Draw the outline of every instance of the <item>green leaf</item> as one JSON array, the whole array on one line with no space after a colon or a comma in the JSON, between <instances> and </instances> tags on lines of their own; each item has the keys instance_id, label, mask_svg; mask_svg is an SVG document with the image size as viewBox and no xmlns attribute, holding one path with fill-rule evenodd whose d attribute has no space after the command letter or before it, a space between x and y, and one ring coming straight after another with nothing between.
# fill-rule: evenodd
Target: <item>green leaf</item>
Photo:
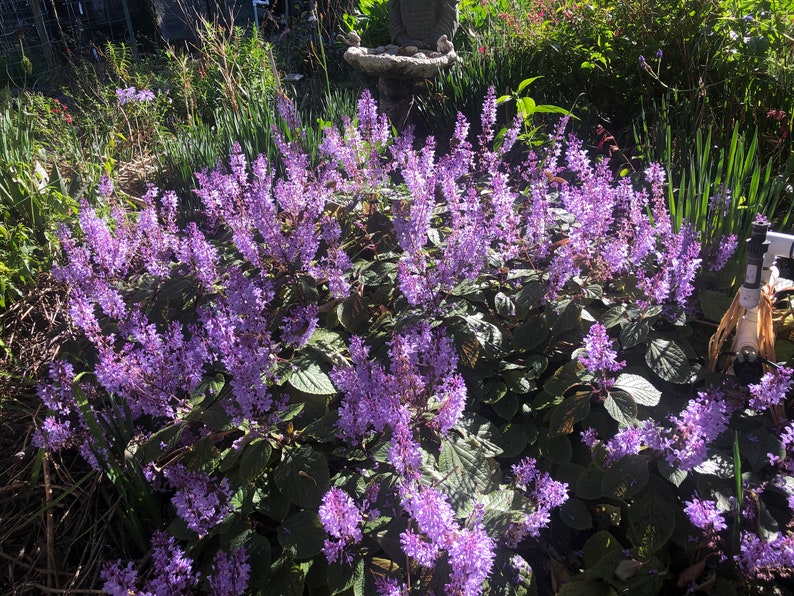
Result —
<instances>
[{"instance_id":1,"label":"green leaf","mask_svg":"<svg viewBox=\"0 0 794 596\"><path fill-rule=\"evenodd\" d=\"M672 503L654 490L650 490L628 507L628 514L629 534L632 541L637 548L637 555L642 559L646 558L663 548L674 534L676 518L675 511Z\"/></svg>"},{"instance_id":2,"label":"green leaf","mask_svg":"<svg viewBox=\"0 0 794 596\"><path fill-rule=\"evenodd\" d=\"M515 316L516 307L512 298L503 292L498 292L494 298L494 306L495 310L500 316L508 318Z\"/></svg>"},{"instance_id":3,"label":"green leaf","mask_svg":"<svg viewBox=\"0 0 794 596\"><path fill-rule=\"evenodd\" d=\"M673 341L661 338L654 338L649 345L645 357L646 362L653 372L666 381L678 384L689 383L692 377L692 370L685 353L681 347Z\"/></svg>"},{"instance_id":4,"label":"green leaf","mask_svg":"<svg viewBox=\"0 0 794 596\"><path fill-rule=\"evenodd\" d=\"M565 307L560 315L555 317L550 317L553 321L550 332L551 338L557 338L562 335L577 328L579 326L581 315L581 305L571 300Z\"/></svg>"},{"instance_id":5,"label":"green leaf","mask_svg":"<svg viewBox=\"0 0 794 596\"><path fill-rule=\"evenodd\" d=\"M521 505L526 502L523 496L513 490L499 489L477 499L478 502L484 504L484 512L482 522L483 528L491 536L500 535L516 523L520 523L526 516L527 512L521 509Z\"/></svg>"},{"instance_id":6,"label":"green leaf","mask_svg":"<svg viewBox=\"0 0 794 596\"><path fill-rule=\"evenodd\" d=\"M520 325L513 330L513 345L516 350L529 351L541 346L547 337L547 333L541 324L539 317L533 317Z\"/></svg>"},{"instance_id":7,"label":"green leaf","mask_svg":"<svg viewBox=\"0 0 794 596\"><path fill-rule=\"evenodd\" d=\"M593 500L602 497L602 486L604 471L594 467L588 467L581 473L577 479L574 489L575 494L582 499L588 499Z\"/></svg>"},{"instance_id":8,"label":"green leaf","mask_svg":"<svg viewBox=\"0 0 794 596\"><path fill-rule=\"evenodd\" d=\"M643 320L635 322L629 322L622 327L619 339L622 349L626 350L646 341L650 331L650 326L648 320Z\"/></svg>"},{"instance_id":9,"label":"green leaf","mask_svg":"<svg viewBox=\"0 0 794 596\"><path fill-rule=\"evenodd\" d=\"M617 552L622 553L623 548L619 541L610 533L602 530L597 532L588 539L583 548L583 560L585 568L590 568L605 556L611 553Z\"/></svg>"},{"instance_id":10,"label":"green leaf","mask_svg":"<svg viewBox=\"0 0 794 596\"><path fill-rule=\"evenodd\" d=\"M571 396L564 399L563 402L556 406L552 412L549 422L549 429L551 433L558 434L568 434L572 433L576 423L586 418L590 411L590 401L592 394L590 391L580 391Z\"/></svg>"},{"instance_id":11,"label":"green leaf","mask_svg":"<svg viewBox=\"0 0 794 596\"><path fill-rule=\"evenodd\" d=\"M672 466L664 459L662 459L657 462L657 468L660 476L677 487L679 487L688 476L688 472Z\"/></svg>"},{"instance_id":12,"label":"green leaf","mask_svg":"<svg viewBox=\"0 0 794 596\"><path fill-rule=\"evenodd\" d=\"M608 329L622 323L629 321L628 317L626 313L626 308L622 304L611 308L602 316L602 324Z\"/></svg>"},{"instance_id":13,"label":"green leaf","mask_svg":"<svg viewBox=\"0 0 794 596\"><path fill-rule=\"evenodd\" d=\"M562 396L571 388L581 383L579 374L585 369L576 359L568 362L554 372L550 378L544 383L543 390L547 393L555 397Z\"/></svg>"},{"instance_id":14,"label":"green leaf","mask_svg":"<svg viewBox=\"0 0 794 596\"><path fill-rule=\"evenodd\" d=\"M627 373L623 373L614 381L614 386L630 394L636 403L645 406L654 406L658 404L662 393L656 389L652 384L643 377L638 375Z\"/></svg>"},{"instance_id":15,"label":"green leaf","mask_svg":"<svg viewBox=\"0 0 794 596\"><path fill-rule=\"evenodd\" d=\"M154 433L142 446L138 453L142 452L144 462L151 462L157 459L162 455L171 451L176 447L186 426L184 423L178 422L177 423L167 426ZM160 447L164 442L166 447Z\"/></svg>"},{"instance_id":16,"label":"green leaf","mask_svg":"<svg viewBox=\"0 0 794 596\"><path fill-rule=\"evenodd\" d=\"M508 458L515 457L521 454L526 447L528 442L526 435L525 425L520 423L507 423L501 429L501 433L503 438L502 443L503 451L499 457Z\"/></svg>"},{"instance_id":17,"label":"green leaf","mask_svg":"<svg viewBox=\"0 0 794 596\"><path fill-rule=\"evenodd\" d=\"M486 356L493 359L501 357L504 352L502 347L503 343L503 335L501 330L497 326L490 322L485 320L479 315L467 315L462 317L484 351Z\"/></svg>"},{"instance_id":18,"label":"green leaf","mask_svg":"<svg viewBox=\"0 0 794 596\"><path fill-rule=\"evenodd\" d=\"M629 393L619 390L611 390L604 402L604 406L609 415L614 419L623 427L629 426L636 420L637 414L637 406L633 398Z\"/></svg>"},{"instance_id":19,"label":"green leaf","mask_svg":"<svg viewBox=\"0 0 794 596\"><path fill-rule=\"evenodd\" d=\"M302 596L304 591L305 574L299 565L285 552L278 560L274 562L271 568L266 581L266 585L259 586L258 594L278 594L281 596Z\"/></svg>"},{"instance_id":20,"label":"green leaf","mask_svg":"<svg viewBox=\"0 0 794 596\"><path fill-rule=\"evenodd\" d=\"M308 348L321 354L331 363L341 363L344 359L344 353L347 347L345 341L339 333L321 327L317 327L308 342Z\"/></svg>"},{"instance_id":21,"label":"green leaf","mask_svg":"<svg viewBox=\"0 0 794 596\"><path fill-rule=\"evenodd\" d=\"M559 435L551 436L549 432L544 432L540 435L538 443L542 456L550 462L560 464L570 462L572 455L572 445L567 435Z\"/></svg>"},{"instance_id":22,"label":"green leaf","mask_svg":"<svg viewBox=\"0 0 794 596\"><path fill-rule=\"evenodd\" d=\"M610 586L600 581L586 580L584 581L571 581L561 586L556 596L617 596L617 592Z\"/></svg>"},{"instance_id":23,"label":"green leaf","mask_svg":"<svg viewBox=\"0 0 794 596\"><path fill-rule=\"evenodd\" d=\"M546 293L547 289L545 284L539 281L530 281L522 287L515 300L518 307L526 310L542 306Z\"/></svg>"},{"instance_id":24,"label":"green leaf","mask_svg":"<svg viewBox=\"0 0 794 596\"><path fill-rule=\"evenodd\" d=\"M477 493L485 492L492 484L489 466L485 456L474 440L459 439L457 440L443 440L441 451L438 461L440 471L447 476L456 488L470 495Z\"/></svg>"},{"instance_id":25,"label":"green leaf","mask_svg":"<svg viewBox=\"0 0 794 596\"><path fill-rule=\"evenodd\" d=\"M503 373L504 382L505 381L509 389L514 393L523 395L529 393L537 388L535 381L536 375L534 371L518 370L508 370Z\"/></svg>"},{"instance_id":26,"label":"green leaf","mask_svg":"<svg viewBox=\"0 0 794 596\"><path fill-rule=\"evenodd\" d=\"M331 380L318 363L304 356L297 356L293 362L293 369L288 379L288 383L297 390L312 395L332 395L337 392Z\"/></svg>"},{"instance_id":27,"label":"green leaf","mask_svg":"<svg viewBox=\"0 0 794 596\"><path fill-rule=\"evenodd\" d=\"M489 420L479 415L464 414L458 425L458 429L464 432L465 436L474 438L478 447L486 457L491 457L499 455L503 452L501 446L502 440L501 433L498 428Z\"/></svg>"},{"instance_id":28,"label":"green leaf","mask_svg":"<svg viewBox=\"0 0 794 596\"><path fill-rule=\"evenodd\" d=\"M209 407L201 412L201 419L207 427L217 432L228 430L233 428L231 419L226 411L225 406L219 401L217 401Z\"/></svg>"},{"instance_id":29,"label":"green leaf","mask_svg":"<svg viewBox=\"0 0 794 596\"><path fill-rule=\"evenodd\" d=\"M573 529L578 530L586 530L592 528L592 515L583 501L573 496L560 506L558 513L564 523Z\"/></svg>"},{"instance_id":30,"label":"green leaf","mask_svg":"<svg viewBox=\"0 0 794 596\"><path fill-rule=\"evenodd\" d=\"M289 517L277 530L278 540L281 546L290 552L294 559L307 559L319 554L322 550L327 534L316 511L305 510L297 513Z\"/></svg>"},{"instance_id":31,"label":"green leaf","mask_svg":"<svg viewBox=\"0 0 794 596\"><path fill-rule=\"evenodd\" d=\"M328 586L333 596L352 589L354 595L364 594L365 580L365 569L364 560L360 558L356 560L354 565L335 563L329 565L328 570ZM272 594L278 594L276 591Z\"/></svg>"},{"instance_id":32,"label":"green leaf","mask_svg":"<svg viewBox=\"0 0 794 596\"><path fill-rule=\"evenodd\" d=\"M503 419L503 420L508 421L512 420L519 408L519 402L518 398L514 393L510 393L503 399L492 405L493 411Z\"/></svg>"},{"instance_id":33,"label":"green leaf","mask_svg":"<svg viewBox=\"0 0 794 596\"><path fill-rule=\"evenodd\" d=\"M702 290L699 294L699 303L705 317L710 320L716 322L720 321L732 303L733 298L722 292L711 290Z\"/></svg>"},{"instance_id":34,"label":"green leaf","mask_svg":"<svg viewBox=\"0 0 794 596\"><path fill-rule=\"evenodd\" d=\"M628 499L636 495L647 485L649 478L648 462L644 456L631 454L625 456L604 471L601 489L603 497Z\"/></svg>"},{"instance_id":35,"label":"green leaf","mask_svg":"<svg viewBox=\"0 0 794 596\"><path fill-rule=\"evenodd\" d=\"M251 566L251 574L249 580L249 587L253 593L264 593L268 580L268 574L272 560L270 540L267 537L248 531L244 537L245 548L250 562L257 562ZM238 537L233 537L229 546L229 551L233 550L239 544L236 544Z\"/></svg>"},{"instance_id":36,"label":"green leaf","mask_svg":"<svg viewBox=\"0 0 794 596\"><path fill-rule=\"evenodd\" d=\"M315 450L309 446L302 446L293 450L284 449L283 459L274 471L273 476L275 483L281 493L289 500L301 507L308 508L315 508L319 506L323 495L330 486L330 476L327 462L323 453Z\"/></svg>"},{"instance_id":37,"label":"green leaf","mask_svg":"<svg viewBox=\"0 0 794 596\"><path fill-rule=\"evenodd\" d=\"M270 443L265 439L260 437L252 440L244 449L240 459L239 469L240 481L243 483L252 483L267 469L272 450Z\"/></svg>"},{"instance_id":38,"label":"green leaf","mask_svg":"<svg viewBox=\"0 0 794 596\"><path fill-rule=\"evenodd\" d=\"M362 333L366 331L370 320L370 314L362 297L358 293L353 293L337 306L337 316L340 322L346 329L352 333Z\"/></svg>"},{"instance_id":39,"label":"green leaf","mask_svg":"<svg viewBox=\"0 0 794 596\"><path fill-rule=\"evenodd\" d=\"M752 471L760 473L763 468L769 464L768 454L772 454L785 458L786 449L778 438L774 435L763 428L759 428L751 433L742 433L739 437L739 450L742 458L746 459L749 464Z\"/></svg>"}]
</instances>

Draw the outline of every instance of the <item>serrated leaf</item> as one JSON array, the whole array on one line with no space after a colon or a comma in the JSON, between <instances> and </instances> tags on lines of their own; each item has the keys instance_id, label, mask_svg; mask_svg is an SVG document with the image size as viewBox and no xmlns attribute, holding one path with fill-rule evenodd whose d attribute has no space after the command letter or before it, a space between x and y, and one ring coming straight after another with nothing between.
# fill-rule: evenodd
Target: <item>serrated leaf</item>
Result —
<instances>
[{"instance_id":1,"label":"serrated leaf","mask_svg":"<svg viewBox=\"0 0 794 596\"><path fill-rule=\"evenodd\" d=\"M578 477L574 487L574 491L577 496L583 499L588 499L593 500L602 497L602 484L604 471L593 467L588 467Z\"/></svg>"},{"instance_id":2,"label":"serrated leaf","mask_svg":"<svg viewBox=\"0 0 794 596\"><path fill-rule=\"evenodd\" d=\"M654 406L658 404L662 393L656 389L650 382L643 377L638 375L627 373L623 373L614 381L614 386L630 394L636 403L645 406Z\"/></svg>"},{"instance_id":3,"label":"serrated leaf","mask_svg":"<svg viewBox=\"0 0 794 596\"><path fill-rule=\"evenodd\" d=\"M233 426L232 422L224 406L221 402L215 402L201 413L201 420L206 426L212 430L219 432L231 429Z\"/></svg>"},{"instance_id":4,"label":"serrated leaf","mask_svg":"<svg viewBox=\"0 0 794 596\"><path fill-rule=\"evenodd\" d=\"M785 458L786 449L778 438L763 428L759 428L751 433L742 433L739 438L739 445L741 457L747 460L753 472L761 473L763 468L769 464L769 454L777 455L782 458Z\"/></svg>"},{"instance_id":5,"label":"serrated leaf","mask_svg":"<svg viewBox=\"0 0 794 596\"><path fill-rule=\"evenodd\" d=\"M644 456L630 454L625 456L604 471L601 489L603 497L627 499L636 495L647 485L649 478L648 462Z\"/></svg>"},{"instance_id":6,"label":"serrated leaf","mask_svg":"<svg viewBox=\"0 0 794 596\"><path fill-rule=\"evenodd\" d=\"M324 454L308 446L302 446L296 449L284 451L282 461L275 469L273 475L274 481L280 492L289 500L301 507L308 508L318 508L323 495L328 489L330 485L330 476L327 462Z\"/></svg>"},{"instance_id":7,"label":"serrated leaf","mask_svg":"<svg viewBox=\"0 0 794 596\"><path fill-rule=\"evenodd\" d=\"M344 361L344 353L347 347L345 342L341 335L335 332L319 326L313 333L308 342L308 347L324 356L327 361L334 363L339 363Z\"/></svg>"},{"instance_id":8,"label":"serrated leaf","mask_svg":"<svg viewBox=\"0 0 794 596\"><path fill-rule=\"evenodd\" d=\"M617 596L617 592L607 584L600 581L591 581L586 580L582 581L572 581L561 586L556 596Z\"/></svg>"},{"instance_id":9,"label":"serrated leaf","mask_svg":"<svg viewBox=\"0 0 794 596\"><path fill-rule=\"evenodd\" d=\"M526 425L518 423L509 423L500 428L503 438L502 443L503 451L500 455L500 457L508 458L515 457L522 453L526 447L528 442L525 427Z\"/></svg>"},{"instance_id":10,"label":"serrated leaf","mask_svg":"<svg viewBox=\"0 0 794 596\"><path fill-rule=\"evenodd\" d=\"M595 533L588 539L583 548L583 561L585 568L590 568L605 556L617 552L622 553L623 548L619 541L609 532L603 530Z\"/></svg>"},{"instance_id":11,"label":"serrated leaf","mask_svg":"<svg viewBox=\"0 0 794 596\"><path fill-rule=\"evenodd\" d=\"M397 263L390 261L367 261L361 270L358 278L361 283L366 286L375 286L393 283L396 276L398 267Z\"/></svg>"},{"instance_id":12,"label":"serrated leaf","mask_svg":"<svg viewBox=\"0 0 794 596\"><path fill-rule=\"evenodd\" d=\"M263 591L267 581L267 576L272 562L271 547L270 541L267 537L248 531L244 536L244 544L249 561L255 561L257 564L251 566L251 572L249 580L249 589L254 593ZM237 545L236 543L237 537L233 537L229 546L229 552Z\"/></svg>"},{"instance_id":13,"label":"serrated leaf","mask_svg":"<svg viewBox=\"0 0 794 596\"><path fill-rule=\"evenodd\" d=\"M527 512L513 506L526 500L513 490L497 490L481 497L477 500L484 505L484 512L482 522L483 528L490 535L500 535L516 523L520 523L526 516Z\"/></svg>"},{"instance_id":14,"label":"serrated leaf","mask_svg":"<svg viewBox=\"0 0 794 596\"><path fill-rule=\"evenodd\" d=\"M685 353L681 347L673 341L661 338L654 338L649 344L645 357L646 362L653 372L666 381L678 384L684 384L690 382L692 375L692 370Z\"/></svg>"},{"instance_id":15,"label":"serrated leaf","mask_svg":"<svg viewBox=\"0 0 794 596\"><path fill-rule=\"evenodd\" d=\"M503 292L498 292L494 298L494 306L495 310L500 316L508 318L515 316L516 308L515 304L512 298Z\"/></svg>"},{"instance_id":16,"label":"serrated leaf","mask_svg":"<svg viewBox=\"0 0 794 596\"><path fill-rule=\"evenodd\" d=\"M333 596L352 589L354 595L364 594L365 580L365 569L364 560L360 558L352 565L338 563L330 564L328 570L328 586Z\"/></svg>"},{"instance_id":17,"label":"serrated leaf","mask_svg":"<svg viewBox=\"0 0 794 596\"><path fill-rule=\"evenodd\" d=\"M267 585L260 587L259 594L278 594L284 596L302 596L304 591L305 574L301 567L291 557L284 553L273 564L267 577Z\"/></svg>"},{"instance_id":18,"label":"serrated leaf","mask_svg":"<svg viewBox=\"0 0 794 596\"><path fill-rule=\"evenodd\" d=\"M678 488L688 476L688 472L672 466L668 463L666 459L662 459L657 462L657 468L660 476L673 484Z\"/></svg>"},{"instance_id":19,"label":"serrated leaf","mask_svg":"<svg viewBox=\"0 0 794 596\"><path fill-rule=\"evenodd\" d=\"M186 425L180 422L167 426L156 432L143 444L142 449L138 449L140 454L142 452L144 462L150 462L155 460L165 453L169 452L178 444ZM166 447L160 447L164 443Z\"/></svg>"},{"instance_id":20,"label":"serrated leaf","mask_svg":"<svg viewBox=\"0 0 794 596\"><path fill-rule=\"evenodd\" d=\"M567 332L574 330L579 326L581 315L581 305L574 301L570 301L556 318L551 327L550 334L552 338L556 338Z\"/></svg>"},{"instance_id":21,"label":"serrated leaf","mask_svg":"<svg viewBox=\"0 0 794 596\"><path fill-rule=\"evenodd\" d=\"M519 407L519 402L518 398L514 393L510 393L503 399L492 405L494 412L501 418L506 421L511 421L517 412Z\"/></svg>"},{"instance_id":22,"label":"serrated leaf","mask_svg":"<svg viewBox=\"0 0 794 596\"><path fill-rule=\"evenodd\" d=\"M708 319L715 322L719 322L732 303L733 298L721 292L710 290L704 290L699 293L699 303L704 316Z\"/></svg>"},{"instance_id":23,"label":"serrated leaf","mask_svg":"<svg viewBox=\"0 0 794 596\"><path fill-rule=\"evenodd\" d=\"M498 428L489 420L477 414L473 415L465 414L457 426L462 430L464 430L467 435L475 439L478 446L486 457L493 457L501 454L502 450L501 446L502 440L501 434Z\"/></svg>"},{"instance_id":24,"label":"serrated leaf","mask_svg":"<svg viewBox=\"0 0 794 596\"><path fill-rule=\"evenodd\" d=\"M560 435L552 436L548 433L541 433L538 443L542 456L550 462L560 464L570 462L572 455L572 445L567 435Z\"/></svg>"},{"instance_id":25,"label":"serrated leaf","mask_svg":"<svg viewBox=\"0 0 794 596\"><path fill-rule=\"evenodd\" d=\"M515 302L518 307L524 309L530 309L540 307L544 301L547 289L545 284L539 281L530 281L524 285L516 297Z\"/></svg>"},{"instance_id":26,"label":"serrated leaf","mask_svg":"<svg viewBox=\"0 0 794 596\"><path fill-rule=\"evenodd\" d=\"M648 320L642 320L635 322L630 322L624 325L621 329L619 340L622 349L626 350L646 341L650 332L650 326Z\"/></svg>"},{"instance_id":27,"label":"serrated leaf","mask_svg":"<svg viewBox=\"0 0 794 596\"><path fill-rule=\"evenodd\" d=\"M578 530L586 530L592 528L592 515L583 501L574 497L569 499L561 505L558 512L560 517L564 523L573 529Z\"/></svg>"},{"instance_id":28,"label":"serrated leaf","mask_svg":"<svg viewBox=\"0 0 794 596\"><path fill-rule=\"evenodd\" d=\"M507 387L505 383L499 380L489 380L484 383L482 387L482 396L481 398L484 403L491 404L495 404L507 394Z\"/></svg>"},{"instance_id":29,"label":"serrated leaf","mask_svg":"<svg viewBox=\"0 0 794 596\"><path fill-rule=\"evenodd\" d=\"M619 305L611 308L602 316L602 324L608 329L629 320L626 314L625 306Z\"/></svg>"},{"instance_id":30,"label":"serrated leaf","mask_svg":"<svg viewBox=\"0 0 794 596\"><path fill-rule=\"evenodd\" d=\"M513 345L515 349L523 351L530 351L542 345L548 334L541 324L539 317L535 317L530 319L513 329Z\"/></svg>"},{"instance_id":31,"label":"serrated leaf","mask_svg":"<svg viewBox=\"0 0 794 596\"><path fill-rule=\"evenodd\" d=\"M481 316L467 315L463 317L469 329L474 335L485 353L487 357L494 359L501 357L504 352L503 347L503 334L499 327L490 322L485 320Z\"/></svg>"},{"instance_id":32,"label":"serrated leaf","mask_svg":"<svg viewBox=\"0 0 794 596\"><path fill-rule=\"evenodd\" d=\"M459 318L455 317L450 327L454 340L458 350L459 361L465 366L473 369L480 358L485 356L485 352L479 342L475 334L464 324L458 323Z\"/></svg>"},{"instance_id":33,"label":"serrated leaf","mask_svg":"<svg viewBox=\"0 0 794 596\"><path fill-rule=\"evenodd\" d=\"M534 380L536 377L534 371L518 370L508 370L503 373L503 377L509 389L516 394L525 394L529 393L537 388L536 384Z\"/></svg>"},{"instance_id":34,"label":"serrated leaf","mask_svg":"<svg viewBox=\"0 0 794 596\"><path fill-rule=\"evenodd\" d=\"M640 558L644 559L655 553L666 545L675 532L676 515L673 505L654 490L649 490L644 495L629 506L627 515L629 527L629 533L633 543L637 548L637 554Z\"/></svg>"},{"instance_id":35,"label":"serrated leaf","mask_svg":"<svg viewBox=\"0 0 794 596\"><path fill-rule=\"evenodd\" d=\"M543 390L547 393L555 397L562 396L571 388L581 383L579 374L585 369L576 359L568 362L554 372L550 378L543 384Z\"/></svg>"},{"instance_id":36,"label":"serrated leaf","mask_svg":"<svg viewBox=\"0 0 794 596\"><path fill-rule=\"evenodd\" d=\"M549 422L549 429L552 434L568 434L572 433L576 423L586 418L590 411L590 401L592 393L588 391L577 392L573 395L564 399L563 402L556 406L552 412Z\"/></svg>"},{"instance_id":37,"label":"serrated leaf","mask_svg":"<svg viewBox=\"0 0 794 596\"><path fill-rule=\"evenodd\" d=\"M631 395L624 391L614 389L609 391L608 395L604 402L604 407L611 417L619 423L623 427L630 426L636 419L638 410L636 403Z\"/></svg>"},{"instance_id":38,"label":"serrated leaf","mask_svg":"<svg viewBox=\"0 0 794 596\"><path fill-rule=\"evenodd\" d=\"M327 534L316 511L305 510L290 516L277 530L279 544L290 552L295 559L307 559L319 554L322 550Z\"/></svg>"},{"instance_id":39,"label":"serrated leaf","mask_svg":"<svg viewBox=\"0 0 794 596\"><path fill-rule=\"evenodd\" d=\"M337 306L337 316L339 321L346 329L352 333L362 333L367 329L370 319L370 315L363 299L358 293L353 293Z\"/></svg>"},{"instance_id":40,"label":"serrated leaf","mask_svg":"<svg viewBox=\"0 0 794 596\"><path fill-rule=\"evenodd\" d=\"M267 468L270 457L272 452L272 448L267 440L263 438L255 438L245 447L239 461L239 472L241 482L248 483L253 483Z\"/></svg>"},{"instance_id":41,"label":"serrated leaf","mask_svg":"<svg viewBox=\"0 0 794 596\"><path fill-rule=\"evenodd\" d=\"M485 492L492 484L489 467L485 456L476 444L472 444L471 440L442 440L442 448L438 460L439 470L453 482L456 488L470 495L477 493Z\"/></svg>"},{"instance_id":42,"label":"serrated leaf","mask_svg":"<svg viewBox=\"0 0 794 596\"><path fill-rule=\"evenodd\" d=\"M336 389L333 384L330 378L324 371L320 364L304 356L298 356L293 362L293 369L288 379L288 384L301 392L312 395L332 395L336 393Z\"/></svg>"}]
</instances>

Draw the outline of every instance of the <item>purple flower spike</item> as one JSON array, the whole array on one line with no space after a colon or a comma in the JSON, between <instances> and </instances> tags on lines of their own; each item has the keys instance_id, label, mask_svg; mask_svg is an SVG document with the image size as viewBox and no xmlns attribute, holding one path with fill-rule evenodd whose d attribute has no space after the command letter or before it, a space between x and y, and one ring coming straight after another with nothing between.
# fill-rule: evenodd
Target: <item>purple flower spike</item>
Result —
<instances>
[{"instance_id":1,"label":"purple flower spike","mask_svg":"<svg viewBox=\"0 0 794 596\"><path fill-rule=\"evenodd\" d=\"M606 328L600 323L595 323L591 327L587 335L584 339L584 354L579 356L579 360L585 367L588 371L594 374L600 374L606 372L616 372L622 369L625 365L625 361L617 361L617 353L612 347L612 342L608 336Z\"/></svg>"}]
</instances>

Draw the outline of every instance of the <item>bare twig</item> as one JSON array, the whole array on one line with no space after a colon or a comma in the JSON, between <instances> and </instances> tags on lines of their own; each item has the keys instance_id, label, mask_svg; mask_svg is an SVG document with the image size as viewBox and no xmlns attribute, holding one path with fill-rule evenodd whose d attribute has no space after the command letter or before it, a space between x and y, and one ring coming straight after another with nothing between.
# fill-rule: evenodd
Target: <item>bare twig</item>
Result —
<instances>
[{"instance_id":1,"label":"bare twig","mask_svg":"<svg viewBox=\"0 0 794 596\"><path fill-rule=\"evenodd\" d=\"M45 501L47 508L45 515L47 560L48 566L47 581L48 587L57 587L57 572L55 560L55 537L53 512L50 506L52 499L52 491L49 461L49 453L45 453L42 462L42 472L45 489Z\"/></svg>"}]
</instances>

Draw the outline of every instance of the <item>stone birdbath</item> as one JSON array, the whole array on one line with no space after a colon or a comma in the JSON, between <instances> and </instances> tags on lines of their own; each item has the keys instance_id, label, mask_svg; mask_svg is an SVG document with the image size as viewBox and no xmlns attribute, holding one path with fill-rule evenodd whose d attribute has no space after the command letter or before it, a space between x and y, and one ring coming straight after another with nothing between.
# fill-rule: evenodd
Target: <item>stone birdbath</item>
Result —
<instances>
[{"instance_id":1,"label":"stone birdbath","mask_svg":"<svg viewBox=\"0 0 794 596\"><path fill-rule=\"evenodd\" d=\"M425 80L434 78L440 71L452 65L457 59L452 40L458 25L457 0L389 0L390 34L392 43L374 48L361 47L359 36L354 32L339 38L349 46L344 55L345 61L358 70L366 74L378 76L378 89L381 109L386 113L395 127L400 130L405 126L417 93L421 92Z\"/></svg>"}]
</instances>

